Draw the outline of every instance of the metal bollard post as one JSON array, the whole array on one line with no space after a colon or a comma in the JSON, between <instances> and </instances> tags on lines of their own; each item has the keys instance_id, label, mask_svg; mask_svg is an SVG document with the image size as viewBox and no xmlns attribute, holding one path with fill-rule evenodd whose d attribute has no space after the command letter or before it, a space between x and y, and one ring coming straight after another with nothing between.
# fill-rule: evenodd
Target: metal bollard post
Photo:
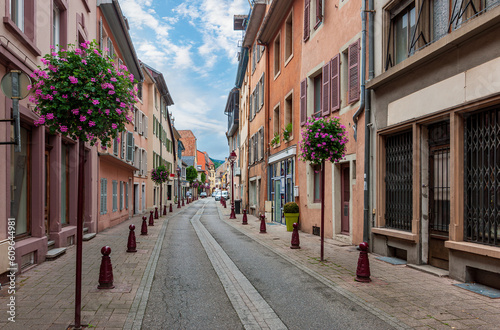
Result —
<instances>
[{"instance_id":1,"label":"metal bollard post","mask_svg":"<svg viewBox=\"0 0 500 330\"><path fill-rule=\"evenodd\" d=\"M290 248L293 249L300 249L300 245L298 228L298 224L296 223L293 224L293 229Z\"/></svg>"},{"instance_id":2,"label":"metal bollard post","mask_svg":"<svg viewBox=\"0 0 500 330\"><path fill-rule=\"evenodd\" d=\"M146 220L147 218L148 217L144 216L142 218L141 235L148 235L147 224Z\"/></svg>"},{"instance_id":3,"label":"metal bollard post","mask_svg":"<svg viewBox=\"0 0 500 330\"><path fill-rule=\"evenodd\" d=\"M263 233L266 233L266 226L265 219L265 215L261 214L260 217L261 218L260 231L261 235Z\"/></svg>"},{"instance_id":4,"label":"metal bollard post","mask_svg":"<svg viewBox=\"0 0 500 330\"><path fill-rule=\"evenodd\" d=\"M243 214L242 225L248 225L247 216L246 211L248 210L244 209L243 210Z\"/></svg>"},{"instance_id":5,"label":"metal bollard post","mask_svg":"<svg viewBox=\"0 0 500 330\"><path fill-rule=\"evenodd\" d=\"M154 226L153 213L152 209L150 212L149 225L150 226Z\"/></svg>"},{"instance_id":6,"label":"metal bollard post","mask_svg":"<svg viewBox=\"0 0 500 330\"><path fill-rule=\"evenodd\" d=\"M101 250L102 255L101 266L100 264L99 282L98 289L112 289L116 286L113 285L113 274L111 260L109 256L111 252L111 248L108 246L104 246Z\"/></svg>"},{"instance_id":7,"label":"metal bollard post","mask_svg":"<svg viewBox=\"0 0 500 330\"><path fill-rule=\"evenodd\" d=\"M358 259L358 263L357 267L356 276L355 280L359 282L364 282L366 283L371 281L370 276L370 269L368 255L368 244L367 242L363 242L359 245L360 251L361 249L360 254Z\"/></svg>"},{"instance_id":8,"label":"metal bollard post","mask_svg":"<svg viewBox=\"0 0 500 330\"><path fill-rule=\"evenodd\" d=\"M137 252L136 247L136 241L135 234L134 229L135 231L135 225L131 224L129 227L129 232L127 248L127 252Z\"/></svg>"}]
</instances>

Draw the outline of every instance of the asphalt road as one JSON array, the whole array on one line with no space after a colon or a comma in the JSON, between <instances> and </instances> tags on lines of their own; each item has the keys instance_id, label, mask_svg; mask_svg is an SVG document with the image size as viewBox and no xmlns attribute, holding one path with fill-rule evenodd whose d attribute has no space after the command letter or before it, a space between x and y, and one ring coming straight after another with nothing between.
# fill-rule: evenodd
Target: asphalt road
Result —
<instances>
[{"instance_id":1,"label":"asphalt road","mask_svg":"<svg viewBox=\"0 0 500 330\"><path fill-rule=\"evenodd\" d=\"M220 220L214 200L209 198L195 203L181 215L169 221L143 321L142 329L257 329L262 328L281 329L392 329L390 325L291 264L267 248L257 243Z\"/></svg>"}]
</instances>

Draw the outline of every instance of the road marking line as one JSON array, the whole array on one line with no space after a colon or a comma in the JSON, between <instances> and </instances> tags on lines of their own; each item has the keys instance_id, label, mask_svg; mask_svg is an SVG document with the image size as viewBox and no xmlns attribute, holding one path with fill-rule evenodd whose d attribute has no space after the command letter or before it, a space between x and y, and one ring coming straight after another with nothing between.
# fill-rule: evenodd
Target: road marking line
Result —
<instances>
[{"instance_id":1,"label":"road marking line","mask_svg":"<svg viewBox=\"0 0 500 330\"><path fill-rule=\"evenodd\" d=\"M245 329L260 329L265 326L271 329L288 329L285 325L265 300L245 276L238 268L200 221L205 205L191 218L191 222L223 286ZM266 315L265 319L262 315Z\"/></svg>"}]
</instances>

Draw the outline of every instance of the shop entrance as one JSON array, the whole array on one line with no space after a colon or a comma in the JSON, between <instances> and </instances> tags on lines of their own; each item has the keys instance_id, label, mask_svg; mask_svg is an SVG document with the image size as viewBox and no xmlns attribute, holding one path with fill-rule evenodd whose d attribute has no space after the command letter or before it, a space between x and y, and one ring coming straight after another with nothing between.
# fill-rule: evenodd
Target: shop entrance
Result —
<instances>
[{"instance_id":1,"label":"shop entrance","mask_svg":"<svg viewBox=\"0 0 500 330\"><path fill-rule=\"evenodd\" d=\"M450 189L449 178L450 148L449 144L450 130L449 122L442 122L429 127L429 226L429 264L436 267L444 269L448 269L449 259L449 252L445 245L445 241L449 239L450 209Z\"/></svg>"}]
</instances>

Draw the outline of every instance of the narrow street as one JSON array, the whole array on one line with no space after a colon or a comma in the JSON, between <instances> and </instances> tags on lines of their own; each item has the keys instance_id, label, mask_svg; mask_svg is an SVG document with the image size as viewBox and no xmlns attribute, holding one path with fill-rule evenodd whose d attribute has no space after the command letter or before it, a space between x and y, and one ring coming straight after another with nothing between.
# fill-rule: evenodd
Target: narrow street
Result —
<instances>
[{"instance_id":1,"label":"narrow street","mask_svg":"<svg viewBox=\"0 0 500 330\"><path fill-rule=\"evenodd\" d=\"M391 326L294 266L276 254L221 221L214 200L210 198L194 204L185 212L169 221L151 289L142 325L143 329L255 329L259 328L280 329L389 329Z\"/></svg>"}]
</instances>

